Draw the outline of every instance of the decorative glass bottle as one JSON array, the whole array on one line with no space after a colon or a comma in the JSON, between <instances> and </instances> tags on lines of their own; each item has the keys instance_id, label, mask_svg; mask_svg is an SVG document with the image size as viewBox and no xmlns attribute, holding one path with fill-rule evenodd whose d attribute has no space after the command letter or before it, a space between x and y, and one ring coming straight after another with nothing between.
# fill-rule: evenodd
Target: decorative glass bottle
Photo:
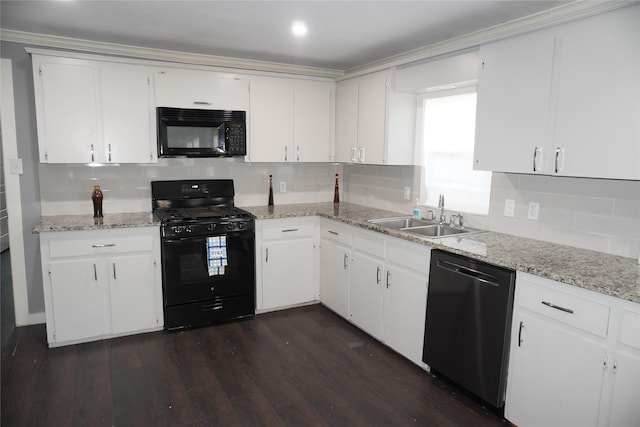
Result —
<instances>
[{"instance_id":1,"label":"decorative glass bottle","mask_svg":"<svg viewBox=\"0 0 640 427\"><path fill-rule=\"evenodd\" d=\"M339 194L339 175L340 174L336 173L335 178L334 197L333 203L339 203L340 199Z\"/></svg>"},{"instance_id":2,"label":"decorative glass bottle","mask_svg":"<svg viewBox=\"0 0 640 427\"><path fill-rule=\"evenodd\" d=\"M100 188L100 185L94 185L92 196L93 205L94 211L94 218L103 218L102 202L103 204L103 194Z\"/></svg>"},{"instance_id":3,"label":"decorative glass bottle","mask_svg":"<svg viewBox=\"0 0 640 427\"><path fill-rule=\"evenodd\" d=\"M269 207L273 207L274 205L273 191L272 180L272 176L270 173L269 178L269 186L268 205Z\"/></svg>"}]
</instances>

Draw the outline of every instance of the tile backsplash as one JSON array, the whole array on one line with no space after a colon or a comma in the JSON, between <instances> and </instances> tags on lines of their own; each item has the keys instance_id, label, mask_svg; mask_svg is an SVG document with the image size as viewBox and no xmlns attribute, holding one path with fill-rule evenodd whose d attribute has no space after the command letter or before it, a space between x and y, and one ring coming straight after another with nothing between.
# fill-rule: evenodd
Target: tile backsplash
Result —
<instances>
[{"instance_id":1,"label":"tile backsplash","mask_svg":"<svg viewBox=\"0 0 640 427\"><path fill-rule=\"evenodd\" d=\"M88 214L92 212L91 191L94 184L101 185L105 198L104 207L105 213L150 211L150 182L154 180L234 178L237 206L266 205L268 194L268 175L273 174L275 204L332 201L335 172L341 175L341 200L393 211L409 215L419 187L421 167L401 166L348 165L322 163L289 164L285 163L247 163L235 158L219 159L161 159L157 164L92 167L84 165L39 165L43 215L74 214ZM635 258L640 254L640 182L493 173L489 216L465 215L465 223L470 226ZM526 218L530 201L540 203L539 217L537 221ZM511 218L503 216L505 199L515 200L515 216ZM403 199L405 186L412 189L409 201ZM280 192L280 184L286 181L286 192Z\"/></svg>"}]
</instances>

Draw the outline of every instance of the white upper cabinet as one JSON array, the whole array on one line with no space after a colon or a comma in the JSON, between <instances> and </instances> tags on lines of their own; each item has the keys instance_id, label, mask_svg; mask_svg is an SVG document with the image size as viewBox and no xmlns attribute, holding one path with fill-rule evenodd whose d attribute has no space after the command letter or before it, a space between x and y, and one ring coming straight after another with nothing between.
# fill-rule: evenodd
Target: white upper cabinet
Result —
<instances>
[{"instance_id":1,"label":"white upper cabinet","mask_svg":"<svg viewBox=\"0 0 640 427\"><path fill-rule=\"evenodd\" d=\"M249 107L249 79L245 76L233 74L199 70L168 69L157 71L154 76L156 106L179 108L210 109L247 111Z\"/></svg>"},{"instance_id":2,"label":"white upper cabinet","mask_svg":"<svg viewBox=\"0 0 640 427\"><path fill-rule=\"evenodd\" d=\"M249 160L257 162L326 162L331 160L331 149L333 138L334 84L330 82L310 81L269 77L252 77L250 87L250 104L249 125L250 131Z\"/></svg>"},{"instance_id":3,"label":"white upper cabinet","mask_svg":"<svg viewBox=\"0 0 640 427\"><path fill-rule=\"evenodd\" d=\"M133 65L33 54L34 84L40 163L149 163L157 160L153 114L150 91L150 76L145 68Z\"/></svg>"},{"instance_id":4,"label":"white upper cabinet","mask_svg":"<svg viewBox=\"0 0 640 427\"><path fill-rule=\"evenodd\" d=\"M534 162L540 163L543 153L540 152L548 140L548 113L550 105L550 97L554 42L553 34L542 32L515 37L481 47L480 52L481 67L478 84L475 155L475 168L480 170L531 173L540 171L539 165L534 171Z\"/></svg>"},{"instance_id":5,"label":"white upper cabinet","mask_svg":"<svg viewBox=\"0 0 640 427\"><path fill-rule=\"evenodd\" d=\"M392 70L385 70L356 78L339 82L336 89L336 128L335 145L336 161L343 162L375 164L414 164L414 149L416 102L416 94L394 93L389 84L392 77Z\"/></svg>"},{"instance_id":6,"label":"white upper cabinet","mask_svg":"<svg viewBox=\"0 0 640 427\"><path fill-rule=\"evenodd\" d=\"M480 52L482 66L479 78L475 168L480 170L585 177L640 180L640 40L640 5L635 5L570 23L482 46Z\"/></svg>"}]
</instances>

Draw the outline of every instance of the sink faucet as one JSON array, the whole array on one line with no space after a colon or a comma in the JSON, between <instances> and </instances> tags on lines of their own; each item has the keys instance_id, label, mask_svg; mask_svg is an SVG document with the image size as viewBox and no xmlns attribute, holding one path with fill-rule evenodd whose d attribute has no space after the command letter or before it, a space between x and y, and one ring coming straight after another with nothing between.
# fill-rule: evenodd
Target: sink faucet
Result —
<instances>
[{"instance_id":1,"label":"sink faucet","mask_svg":"<svg viewBox=\"0 0 640 427\"><path fill-rule=\"evenodd\" d=\"M444 213L444 203L445 205L444 195L440 193L439 198L438 207L440 210L440 215L439 220L440 224L445 224L446 222L446 217Z\"/></svg>"}]
</instances>

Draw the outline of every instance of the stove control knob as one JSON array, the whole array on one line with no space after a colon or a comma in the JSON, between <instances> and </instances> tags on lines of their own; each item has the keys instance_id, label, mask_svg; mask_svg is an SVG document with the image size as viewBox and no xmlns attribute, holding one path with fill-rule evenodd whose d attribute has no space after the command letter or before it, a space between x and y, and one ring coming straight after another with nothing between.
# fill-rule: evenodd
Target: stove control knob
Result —
<instances>
[{"instance_id":1,"label":"stove control knob","mask_svg":"<svg viewBox=\"0 0 640 427\"><path fill-rule=\"evenodd\" d=\"M238 222L237 225L239 229L243 229L245 227L245 223L241 222Z\"/></svg>"},{"instance_id":2,"label":"stove control knob","mask_svg":"<svg viewBox=\"0 0 640 427\"><path fill-rule=\"evenodd\" d=\"M214 223L210 223L209 225L208 223L207 229L208 231L212 231L215 230L216 226L216 224Z\"/></svg>"},{"instance_id":3,"label":"stove control knob","mask_svg":"<svg viewBox=\"0 0 640 427\"><path fill-rule=\"evenodd\" d=\"M233 230L234 228L234 223L229 222L227 225L228 230Z\"/></svg>"},{"instance_id":4,"label":"stove control knob","mask_svg":"<svg viewBox=\"0 0 640 427\"><path fill-rule=\"evenodd\" d=\"M185 228L187 233L191 233L192 231L192 230L191 226L186 226Z\"/></svg>"}]
</instances>

